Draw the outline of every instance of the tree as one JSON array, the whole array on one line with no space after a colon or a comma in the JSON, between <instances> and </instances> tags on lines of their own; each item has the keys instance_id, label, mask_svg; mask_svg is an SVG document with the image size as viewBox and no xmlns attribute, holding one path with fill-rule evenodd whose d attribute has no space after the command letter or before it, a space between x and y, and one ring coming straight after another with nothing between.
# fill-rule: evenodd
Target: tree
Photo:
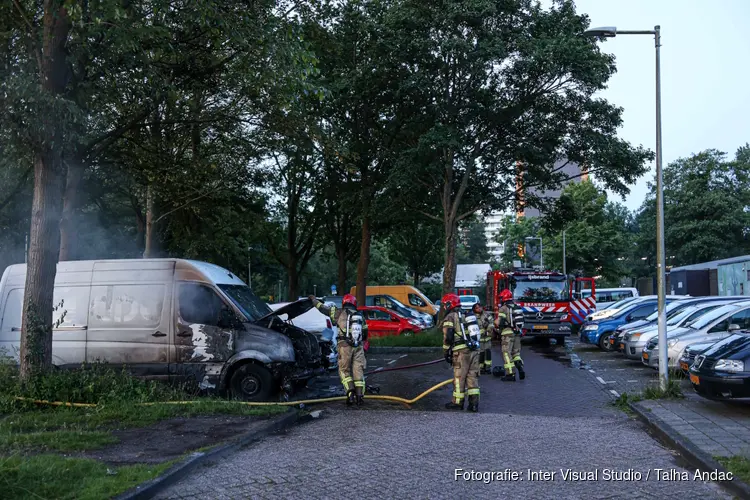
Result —
<instances>
[{"instance_id":1,"label":"tree","mask_svg":"<svg viewBox=\"0 0 750 500\"><path fill-rule=\"evenodd\" d=\"M393 257L398 263L405 264L414 281L414 286L419 286L423 278L440 271L442 260L443 250L440 226L430 221L407 221L393 229L388 239L388 246Z\"/></svg>"},{"instance_id":2,"label":"tree","mask_svg":"<svg viewBox=\"0 0 750 500\"><path fill-rule=\"evenodd\" d=\"M747 254L750 249L750 214L748 210L750 206L750 147L746 145L738 150L733 161L727 161L725 153L715 150L707 150L687 158L681 158L669 164L664 170L664 209L667 256L675 256L674 260L667 263L678 265L686 265Z\"/></svg>"},{"instance_id":3,"label":"tree","mask_svg":"<svg viewBox=\"0 0 750 500\"><path fill-rule=\"evenodd\" d=\"M480 219L474 217L468 222L465 235L465 245L467 248L467 254L468 264L488 263L489 259L489 252L487 246L487 242L484 225Z\"/></svg>"},{"instance_id":4,"label":"tree","mask_svg":"<svg viewBox=\"0 0 750 500\"><path fill-rule=\"evenodd\" d=\"M608 201L606 192L590 181L569 184L554 205L554 211L542 221L543 228L541 234L544 244L544 260L547 268L562 270L562 231L566 232L566 267L569 272L579 271L588 277L599 276L609 281L617 281L627 272L623 256L627 251L628 240L627 235L629 214L625 207Z\"/></svg>"},{"instance_id":5,"label":"tree","mask_svg":"<svg viewBox=\"0 0 750 500\"><path fill-rule=\"evenodd\" d=\"M589 23L587 16L576 15L573 1L555 1L548 11L532 0L499 3L491 0L476 0L471 2L406 0L393 9L392 46L410 72L401 87L419 113L410 116L404 136L410 147L394 174L412 208L425 216L442 220L444 231L445 249L443 292L454 289L458 223L482 210L516 208L518 179L526 194L533 187L552 190L569 178L558 165L561 158L583 165L609 188L621 193L644 171L644 163L652 154L617 138L616 132L621 123L621 109L594 97L615 70L613 58L600 52L595 42L582 36ZM540 202L527 195L527 205Z\"/></svg>"},{"instance_id":6,"label":"tree","mask_svg":"<svg viewBox=\"0 0 750 500\"><path fill-rule=\"evenodd\" d=\"M497 242L503 245L503 252L501 256L499 264L502 269L512 269L515 260L523 262L524 259L522 255L525 250L525 240L529 237L538 237L540 230L540 220L536 218L509 216L506 217L501 229L496 238Z\"/></svg>"}]
</instances>

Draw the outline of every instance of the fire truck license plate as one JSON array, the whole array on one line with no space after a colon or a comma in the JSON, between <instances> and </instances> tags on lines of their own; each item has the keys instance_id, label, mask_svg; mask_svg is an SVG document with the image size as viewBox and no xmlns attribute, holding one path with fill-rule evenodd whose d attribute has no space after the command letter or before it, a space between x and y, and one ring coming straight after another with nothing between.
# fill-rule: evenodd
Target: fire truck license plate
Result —
<instances>
[{"instance_id":1,"label":"fire truck license plate","mask_svg":"<svg viewBox=\"0 0 750 500\"><path fill-rule=\"evenodd\" d=\"M532 328L536 330L546 330L548 329L548 325L533 325Z\"/></svg>"}]
</instances>

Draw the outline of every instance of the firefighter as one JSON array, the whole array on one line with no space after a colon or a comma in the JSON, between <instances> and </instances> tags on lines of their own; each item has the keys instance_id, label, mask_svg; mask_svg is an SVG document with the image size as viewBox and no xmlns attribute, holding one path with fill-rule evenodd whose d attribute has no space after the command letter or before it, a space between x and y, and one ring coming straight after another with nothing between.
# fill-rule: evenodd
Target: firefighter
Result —
<instances>
[{"instance_id":1,"label":"firefighter","mask_svg":"<svg viewBox=\"0 0 750 500\"><path fill-rule=\"evenodd\" d=\"M363 344L367 343L368 333L367 324L362 315L358 312L356 297L348 293L342 300L342 309L338 309L334 306L328 307L313 296L308 297L320 312L329 317L333 323L338 328L337 343L339 374L347 396L346 405L350 406L355 403L359 406L363 403L363 397L365 389L364 371L366 367L366 361Z\"/></svg>"},{"instance_id":2,"label":"firefighter","mask_svg":"<svg viewBox=\"0 0 750 500\"><path fill-rule=\"evenodd\" d=\"M443 346L445 360L452 365L454 373L454 389L452 401L444 406L448 409L455 410L463 410L465 397L468 396L468 411L478 412L479 393L479 351L480 329L476 317L472 314L468 315L462 314L459 297L455 294L446 294L441 302L447 313L442 324L444 341Z\"/></svg>"},{"instance_id":3,"label":"firefighter","mask_svg":"<svg viewBox=\"0 0 750 500\"><path fill-rule=\"evenodd\" d=\"M498 317L495 322L501 332L502 342L502 352L504 364L504 370L505 374L501 380L511 382L515 381L515 375L514 368L518 370L520 380L525 379L525 372L522 359L520 355L521 349L521 338L523 322L523 310L515 304L514 305L512 292L506 288L500 293L500 297L502 304L498 312Z\"/></svg>"},{"instance_id":4,"label":"firefighter","mask_svg":"<svg viewBox=\"0 0 750 500\"><path fill-rule=\"evenodd\" d=\"M480 326L481 344L479 360L480 368L480 373L485 374L492 373L491 349L492 345L492 340L494 328L494 319L491 311L486 311L481 304L478 303L473 306L473 311L477 318Z\"/></svg>"}]
</instances>

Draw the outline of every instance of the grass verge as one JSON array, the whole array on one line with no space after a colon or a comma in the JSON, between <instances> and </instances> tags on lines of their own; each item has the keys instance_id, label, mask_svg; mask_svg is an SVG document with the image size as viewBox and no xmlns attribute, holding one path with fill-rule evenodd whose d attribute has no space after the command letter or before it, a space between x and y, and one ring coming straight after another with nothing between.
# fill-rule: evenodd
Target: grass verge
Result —
<instances>
[{"instance_id":1,"label":"grass verge","mask_svg":"<svg viewBox=\"0 0 750 500\"><path fill-rule=\"evenodd\" d=\"M744 482L750 485L750 460L747 458L742 456L724 457L718 456L713 458L720 463L729 471Z\"/></svg>"},{"instance_id":2,"label":"grass verge","mask_svg":"<svg viewBox=\"0 0 750 500\"><path fill-rule=\"evenodd\" d=\"M407 336L402 335L398 336L373 337L370 341L371 346L396 347L441 347L443 343L442 332L439 328L434 328L411 335Z\"/></svg>"},{"instance_id":3,"label":"grass verge","mask_svg":"<svg viewBox=\"0 0 750 500\"><path fill-rule=\"evenodd\" d=\"M659 386L650 386L639 393L623 393L612 403L615 407L629 414L633 414L628 404L636 403L643 400L674 399L679 399L684 398L679 382L670 379L666 390L662 390Z\"/></svg>"},{"instance_id":4,"label":"grass verge","mask_svg":"<svg viewBox=\"0 0 750 500\"><path fill-rule=\"evenodd\" d=\"M10 500L34 498L79 499L95 499L110 498L146 481L153 479L166 470L174 462L169 462L156 465L137 465L118 467L110 467L96 460L73 458L66 458L56 455L47 454L28 457L17 455L0 458L0 482L3 486L3 498Z\"/></svg>"}]
</instances>

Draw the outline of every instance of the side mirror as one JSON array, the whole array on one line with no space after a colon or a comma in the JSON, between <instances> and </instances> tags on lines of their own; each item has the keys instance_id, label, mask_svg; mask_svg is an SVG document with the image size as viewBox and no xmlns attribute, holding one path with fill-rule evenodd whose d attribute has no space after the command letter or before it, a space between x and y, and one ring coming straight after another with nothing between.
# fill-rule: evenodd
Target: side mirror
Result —
<instances>
[{"instance_id":1,"label":"side mirror","mask_svg":"<svg viewBox=\"0 0 750 500\"><path fill-rule=\"evenodd\" d=\"M218 324L219 328L226 328L228 329L235 328L239 325L239 321L236 315L231 309L225 307L221 309Z\"/></svg>"},{"instance_id":2,"label":"side mirror","mask_svg":"<svg viewBox=\"0 0 750 500\"><path fill-rule=\"evenodd\" d=\"M729 333L730 332L737 331L741 330L741 329L740 325L736 324L730 324L728 328Z\"/></svg>"}]
</instances>

